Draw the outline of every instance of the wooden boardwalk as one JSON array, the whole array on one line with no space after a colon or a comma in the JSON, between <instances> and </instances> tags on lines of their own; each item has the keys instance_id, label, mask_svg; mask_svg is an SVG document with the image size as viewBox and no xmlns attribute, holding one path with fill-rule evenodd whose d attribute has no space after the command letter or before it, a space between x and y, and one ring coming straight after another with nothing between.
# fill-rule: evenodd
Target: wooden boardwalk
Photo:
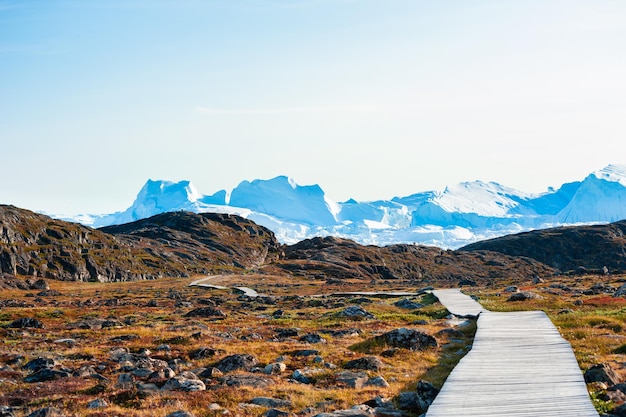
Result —
<instances>
[{"instance_id":1,"label":"wooden boardwalk","mask_svg":"<svg viewBox=\"0 0 626 417\"><path fill-rule=\"evenodd\" d=\"M485 310L475 301L458 290L438 290L433 292L452 314L463 316L478 315L477 331L471 351L463 358L450 374L440 392L426 414L426 417L487 417L491 416L556 417L599 417L590 399L584 379L570 345L559 333L548 317L542 311L512 312L502 313Z\"/></svg>"}]
</instances>

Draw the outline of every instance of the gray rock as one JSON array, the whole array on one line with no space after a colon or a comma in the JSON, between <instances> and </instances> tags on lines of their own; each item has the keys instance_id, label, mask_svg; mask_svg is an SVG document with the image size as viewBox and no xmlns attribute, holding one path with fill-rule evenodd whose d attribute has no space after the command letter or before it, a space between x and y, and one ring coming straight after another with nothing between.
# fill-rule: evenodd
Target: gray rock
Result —
<instances>
[{"instance_id":1,"label":"gray rock","mask_svg":"<svg viewBox=\"0 0 626 417\"><path fill-rule=\"evenodd\" d=\"M311 333L303 336L298 339L301 341L307 343L315 344L322 343L326 343L326 340L316 333Z\"/></svg>"},{"instance_id":2,"label":"gray rock","mask_svg":"<svg viewBox=\"0 0 626 417\"><path fill-rule=\"evenodd\" d=\"M383 342L389 346L393 347L404 348L415 351L422 350L437 346L437 342L434 337L425 333L416 330L404 328L399 328L376 337L375 340Z\"/></svg>"},{"instance_id":3,"label":"gray rock","mask_svg":"<svg viewBox=\"0 0 626 417\"><path fill-rule=\"evenodd\" d=\"M511 295L507 300L508 301L525 301L531 299L542 299L542 297L537 294L533 293L529 291L521 291L523 292L518 292Z\"/></svg>"},{"instance_id":4,"label":"gray rock","mask_svg":"<svg viewBox=\"0 0 626 417\"><path fill-rule=\"evenodd\" d=\"M375 317L374 315L368 312L360 306L357 305L353 305L346 308L342 311L338 313L338 316L341 317L356 319L374 319Z\"/></svg>"},{"instance_id":5,"label":"gray rock","mask_svg":"<svg viewBox=\"0 0 626 417\"><path fill-rule=\"evenodd\" d=\"M626 283L621 286L621 287L617 289L613 296L616 297L626 297Z\"/></svg>"},{"instance_id":6,"label":"gray rock","mask_svg":"<svg viewBox=\"0 0 626 417\"><path fill-rule=\"evenodd\" d=\"M249 401L253 404L269 408L284 407L291 407L292 403L288 400L271 398L267 397L257 397Z\"/></svg>"},{"instance_id":7,"label":"gray rock","mask_svg":"<svg viewBox=\"0 0 626 417\"><path fill-rule=\"evenodd\" d=\"M209 379L219 377L224 375L224 373L217 368L213 367L209 367L201 371L198 375L200 378Z\"/></svg>"},{"instance_id":8,"label":"gray rock","mask_svg":"<svg viewBox=\"0 0 626 417\"><path fill-rule=\"evenodd\" d=\"M263 417L287 417L291 415L290 413L280 410L273 408L269 410L262 414Z\"/></svg>"},{"instance_id":9,"label":"gray rock","mask_svg":"<svg viewBox=\"0 0 626 417\"><path fill-rule=\"evenodd\" d=\"M423 307L423 304L407 298L404 298L394 303L394 306L401 308L410 310L414 310L419 309Z\"/></svg>"},{"instance_id":10,"label":"gray rock","mask_svg":"<svg viewBox=\"0 0 626 417\"><path fill-rule=\"evenodd\" d=\"M390 387L390 384L381 376L377 376L369 379L365 382L364 386L368 387L369 386L373 387L388 388Z\"/></svg>"},{"instance_id":11,"label":"gray rock","mask_svg":"<svg viewBox=\"0 0 626 417\"><path fill-rule=\"evenodd\" d=\"M312 378L310 376L309 377L305 371L298 369L294 371L292 375L292 379L298 382L306 384L311 384L314 382Z\"/></svg>"},{"instance_id":12,"label":"gray rock","mask_svg":"<svg viewBox=\"0 0 626 417\"><path fill-rule=\"evenodd\" d=\"M20 318L13 321L7 326L10 328L43 328L45 327L43 323L37 319L24 317L25 318Z\"/></svg>"},{"instance_id":13,"label":"gray rock","mask_svg":"<svg viewBox=\"0 0 626 417\"><path fill-rule=\"evenodd\" d=\"M28 415L27 417L66 417L66 416L60 409L53 407L46 407L37 410Z\"/></svg>"},{"instance_id":14,"label":"gray rock","mask_svg":"<svg viewBox=\"0 0 626 417\"><path fill-rule=\"evenodd\" d=\"M130 389L134 387L134 378L131 374L127 373L123 373L118 376L117 384L116 382L116 388L125 389Z\"/></svg>"},{"instance_id":15,"label":"gray rock","mask_svg":"<svg viewBox=\"0 0 626 417\"><path fill-rule=\"evenodd\" d=\"M34 372L38 371L42 369L50 369L56 366L57 362L51 358L47 358L39 357L28 362L21 368L27 370Z\"/></svg>"},{"instance_id":16,"label":"gray rock","mask_svg":"<svg viewBox=\"0 0 626 417\"><path fill-rule=\"evenodd\" d=\"M186 371L169 379L163 386L161 389L164 391L176 391L191 392L202 391L206 390L206 386L203 381L199 379L196 375L191 372Z\"/></svg>"},{"instance_id":17,"label":"gray rock","mask_svg":"<svg viewBox=\"0 0 626 417\"><path fill-rule=\"evenodd\" d=\"M219 361L215 366L216 368L225 373L240 370L249 371L258 364L257 358L252 355L248 354L234 354L226 357Z\"/></svg>"},{"instance_id":18,"label":"gray rock","mask_svg":"<svg viewBox=\"0 0 626 417\"><path fill-rule=\"evenodd\" d=\"M349 388L353 388L358 389L362 388L369 378L365 372L360 372L342 371L335 375L336 382L340 385L345 386Z\"/></svg>"},{"instance_id":19,"label":"gray rock","mask_svg":"<svg viewBox=\"0 0 626 417\"><path fill-rule=\"evenodd\" d=\"M217 308L211 307L200 307L190 311L183 316L186 317L193 317L214 318L224 318L228 315L221 310Z\"/></svg>"},{"instance_id":20,"label":"gray rock","mask_svg":"<svg viewBox=\"0 0 626 417\"><path fill-rule=\"evenodd\" d=\"M398 395L397 400L398 409L419 413L424 413L432 403L439 391L428 381L419 381L416 388L416 391L412 392L403 392Z\"/></svg>"},{"instance_id":21,"label":"gray rock","mask_svg":"<svg viewBox=\"0 0 626 417\"><path fill-rule=\"evenodd\" d=\"M286 366L284 363L280 362L275 362L277 363L272 363L267 365L264 369L264 373L270 375L276 375L281 373L285 371L286 370Z\"/></svg>"},{"instance_id":22,"label":"gray rock","mask_svg":"<svg viewBox=\"0 0 626 417\"><path fill-rule=\"evenodd\" d=\"M610 386L620 383L619 377L613 369L609 365L605 364L596 364L591 367L584 372L584 378L586 383L597 382L601 382L605 383Z\"/></svg>"},{"instance_id":23,"label":"gray rock","mask_svg":"<svg viewBox=\"0 0 626 417\"><path fill-rule=\"evenodd\" d=\"M319 413L313 417L370 417L374 416L374 410L364 405L358 405L360 406L355 406L349 409L342 410L338 410L333 412L327 413Z\"/></svg>"},{"instance_id":24,"label":"gray rock","mask_svg":"<svg viewBox=\"0 0 626 417\"><path fill-rule=\"evenodd\" d=\"M181 411L176 411L167 415L166 417L196 417L191 413L186 411L180 410Z\"/></svg>"},{"instance_id":25,"label":"gray rock","mask_svg":"<svg viewBox=\"0 0 626 417\"><path fill-rule=\"evenodd\" d=\"M92 401L87 404L87 408L92 409L94 409L105 408L109 406L107 402L105 400L101 399L97 399Z\"/></svg>"},{"instance_id":26,"label":"gray rock","mask_svg":"<svg viewBox=\"0 0 626 417\"><path fill-rule=\"evenodd\" d=\"M231 375L218 379L224 385L234 387L241 387L243 386L257 388L266 388L272 385L274 383L271 379L260 376L254 375L238 374L240 375Z\"/></svg>"},{"instance_id":27,"label":"gray rock","mask_svg":"<svg viewBox=\"0 0 626 417\"><path fill-rule=\"evenodd\" d=\"M384 364L380 359L374 356L367 356L357 359L351 360L344 365L344 369L356 369L367 370L378 371L383 368Z\"/></svg>"},{"instance_id":28,"label":"gray rock","mask_svg":"<svg viewBox=\"0 0 626 417\"><path fill-rule=\"evenodd\" d=\"M38 371L24 378L24 381L28 383L32 383L48 381L57 380L63 378L71 377L71 373L65 371L45 368Z\"/></svg>"}]
</instances>

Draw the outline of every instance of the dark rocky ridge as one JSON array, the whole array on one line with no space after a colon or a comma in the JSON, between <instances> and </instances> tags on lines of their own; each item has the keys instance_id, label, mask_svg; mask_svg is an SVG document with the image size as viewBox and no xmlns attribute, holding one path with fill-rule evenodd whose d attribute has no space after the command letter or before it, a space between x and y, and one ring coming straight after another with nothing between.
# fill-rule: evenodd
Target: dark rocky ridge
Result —
<instances>
[{"instance_id":1,"label":"dark rocky ridge","mask_svg":"<svg viewBox=\"0 0 626 417\"><path fill-rule=\"evenodd\" d=\"M554 269L532 259L515 257L487 251L473 252L460 252L431 247L406 244L399 244L382 247L374 246L362 246L350 240L332 237L321 237L306 240L284 248L284 257L275 264L280 268L294 274L301 274L323 279L342 278L419 280L437 282L488 281L498 278L512 278L531 279L536 276L545 276L554 274Z\"/></svg>"},{"instance_id":2,"label":"dark rocky ridge","mask_svg":"<svg viewBox=\"0 0 626 417\"><path fill-rule=\"evenodd\" d=\"M361 245L350 240L332 237L322 237L305 240L293 245L280 245L271 231L239 216L226 214L177 212L165 213L131 223L97 229L62 221L11 206L0 206L0 273L66 280L95 281L123 281L212 274L254 272L258 274L290 275L338 281L348 279L375 280L398 280L471 285L475 282L485 284L501 278L529 280L535 277L548 277L565 270L600 271L605 266L612 272L626 270L626 221L608 225L550 229L519 234L477 243L455 251L417 245L399 244L382 247Z\"/></svg>"},{"instance_id":3,"label":"dark rocky ridge","mask_svg":"<svg viewBox=\"0 0 626 417\"><path fill-rule=\"evenodd\" d=\"M626 220L603 225L559 227L515 234L474 243L459 249L459 252L486 251L494 251L511 256L531 258L562 272L578 274L587 273L621 273L626 272Z\"/></svg>"},{"instance_id":4,"label":"dark rocky ridge","mask_svg":"<svg viewBox=\"0 0 626 417\"><path fill-rule=\"evenodd\" d=\"M16 275L28 275L63 280L90 281L122 281L152 279L164 276L183 277L199 274L218 273L223 270L251 268L263 264L280 245L271 231L241 217L224 214L195 214L179 212L161 214L145 220L99 230L73 223L56 220L46 216L12 206L0 205L0 272Z\"/></svg>"}]
</instances>

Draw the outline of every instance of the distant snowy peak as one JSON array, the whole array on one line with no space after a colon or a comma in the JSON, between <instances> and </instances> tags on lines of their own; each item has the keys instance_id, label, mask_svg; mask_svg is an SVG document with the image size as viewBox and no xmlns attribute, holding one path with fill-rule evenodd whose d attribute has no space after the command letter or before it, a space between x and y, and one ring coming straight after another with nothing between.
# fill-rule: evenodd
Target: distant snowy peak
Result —
<instances>
[{"instance_id":1,"label":"distant snowy peak","mask_svg":"<svg viewBox=\"0 0 626 417\"><path fill-rule=\"evenodd\" d=\"M613 222L626 218L626 165L610 165L589 175L581 184L567 205L558 215L558 221L562 223Z\"/></svg>"},{"instance_id":2,"label":"distant snowy peak","mask_svg":"<svg viewBox=\"0 0 626 417\"><path fill-rule=\"evenodd\" d=\"M279 176L269 180L242 181L231 193L229 202L230 206L246 208L254 211L290 221L299 222L311 225L326 226L336 224L339 210L336 204L327 198L319 185L300 186L296 184L294 180L285 176Z\"/></svg>"},{"instance_id":3,"label":"distant snowy peak","mask_svg":"<svg viewBox=\"0 0 626 417\"><path fill-rule=\"evenodd\" d=\"M132 205L125 211L116 217L116 222L121 223L130 222L155 215L160 213L188 208L194 205L204 197L200 194L190 181L184 181L176 182L159 180L155 181L150 179L146 183L141 189Z\"/></svg>"},{"instance_id":4,"label":"distant snowy peak","mask_svg":"<svg viewBox=\"0 0 626 417\"><path fill-rule=\"evenodd\" d=\"M617 182L626 187L626 165L609 165L603 169L596 171L591 174L592 175L599 179L611 182Z\"/></svg>"},{"instance_id":5,"label":"distant snowy peak","mask_svg":"<svg viewBox=\"0 0 626 417\"><path fill-rule=\"evenodd\" d=\"M468 213L474 213L483 216L504 216L508 214L510 210L518 206L520 202L529 199L530 195L501 185L494 182L472 181L474 182L464 182L448 187L441 193L436 193L431 201L447 212Z\"/></svg>"}]
</instances>

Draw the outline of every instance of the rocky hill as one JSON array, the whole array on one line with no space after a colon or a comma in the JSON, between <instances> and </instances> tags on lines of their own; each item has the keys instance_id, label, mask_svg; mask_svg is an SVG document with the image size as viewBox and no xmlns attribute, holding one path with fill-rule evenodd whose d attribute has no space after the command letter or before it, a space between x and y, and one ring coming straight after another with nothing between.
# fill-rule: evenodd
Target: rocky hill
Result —
<instances>
[{"instance_id":1,"label":"rocky hill","mask_svg":"<svg viewBox=\"0 0 626 417\"><path fill-rule=\"evenodd\" d=\"M198 274L217 273L223 270L250 268L264 263L279 246L272 232L245 219L224 214L195 214L178 212L162 214L136 222L99 230L68 222L56 220L46 216L12 206L0 205L0 273L36 276L62 280L91 281L122 281L159 278L163 276L180 277Z\"/></svg>"},{"instance_id":2,"label":"rocky hill","mask_svg":"<svg viewBox=\"0 0 626 417\"><path fill-rule=\"evenodd\" d=\"M281 245L271 231L244 218L230 214L172 212L125 224L94 229L77 224L58 220L11 206L0 206L0 272L7 274L81 281L122 281L228 273L243 274L249 272L268 275L297 276L334 281L351 279L370 280L403 280L433 283L449 282L455 285L485 284L503 278L522 280L552 276L560 272L617 272L626 270L625 232L626 221L603 226L564 227L518 234L469 245L460 250L444 250L436 247L411 244L398 244L386 246L361 245L351 240L333 237L318 237L304 240L292 245Z\"/></svg>"},{"instance_id":3,"label":"rocky hill","mask_svg":"<svg viewBox=\"0 0 626 417\"><path fill-rule=\"evenodd\" d=\"M460 252L425 246L402 244L391 245L382 247L361 245L349 240L331 237L306 239L297 244L284 247L284 257L274 264L280 268L292 273L327 279L342 278L420 280L424 282L451 282L469 285L478 281L484 282L500 278L531 279L536 276L546 276L554 274L554 269L530 258L521 258L488 251L468 252Z\"/></svg>"},{"instance_id":4,"label":"rocky hill","mask_svg":"<svg viewBox=\"0 0 626 417\"><path fill-rule=\"evenodd\" d=\"M488 251L494 251L511 256L531 258L564 273L622 273L626 271L626 220L603 225L560 227L510 235L474 243L461 248L457 252Z\"/></svg>"}]
</instances>

